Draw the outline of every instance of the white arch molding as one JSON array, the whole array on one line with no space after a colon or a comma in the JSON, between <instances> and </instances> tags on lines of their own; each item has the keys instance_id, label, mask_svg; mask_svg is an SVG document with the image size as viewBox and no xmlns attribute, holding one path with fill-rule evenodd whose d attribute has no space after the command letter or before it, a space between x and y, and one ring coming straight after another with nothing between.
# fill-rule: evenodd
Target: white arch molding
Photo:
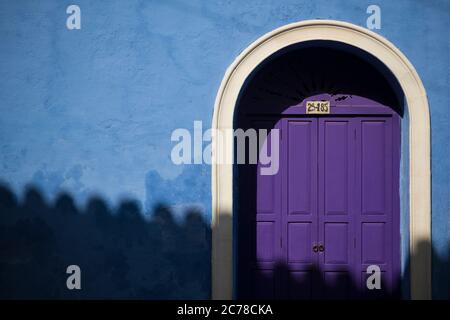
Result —
<instances>
[{"instance_id":1,"label":"white arch molding","mask_svg":"<svg viewBox=\"0 0 450 320\"><path fill-rule=\"evenodd\" d=\"M410 287L412 299L431 299L431 225L430 126L428 102L423 84L415 69L405 56L391 43L380 35L361 27L349 23L330 20L309 20L283 26L262 36L243 51L228 68L223 79L216 98L212 125L212 129L233 129L233 116L239 93L246 79L255 68L268 57L279 50L293 44L315 40L327 40L341 42L361 49L378 58L393 74L400 84L406 99L409 116L409 180L410 204L409 211L410 227ZM233 169L231 164L213 164L212 170L212 299L233 299L233 243L232 239L233 201ZM233 144L229 140L220 152L232 164Z\"/></svg>"}]
</instances>

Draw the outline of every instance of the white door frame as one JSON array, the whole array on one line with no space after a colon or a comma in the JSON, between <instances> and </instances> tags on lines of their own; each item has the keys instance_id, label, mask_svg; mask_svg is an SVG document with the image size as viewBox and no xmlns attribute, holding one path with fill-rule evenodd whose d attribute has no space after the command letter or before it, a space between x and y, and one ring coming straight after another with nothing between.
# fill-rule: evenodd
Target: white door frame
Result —
<instances>
[{"instance_id":1,"label":"white door frame","mask_svg":"<svg viewBox=\"0 0 450 320\"><path fill-rule=\"evenodd\" d=\"M409 184L410 202L409 206L410 262L410 287L412 299L431 299L431 183L430 160L430 123L428 102L425 90L421 80L415 69L405 56L391 43L381 36L367 29L349 23L330 20L309 20L286 25L270 32L258 39L243 51L228 68L223 79L216 98L212 125L212 129L227 130L233 129L233 117L239 93L246 79L259 64L274 53L290 45L312 40L329 40L344 43L361 49L378 58L392 73L399 83L405 96L409 115ZM233 291L233 209L233 169L232 165L233 153L233 143L229 139L222 143L221 148L216 148L216 142L213 136L213 160L221 153L220 158L227 160L220 163L213 161L212 169L212 299L232 299Z\"/></svg>"}]
</instances>

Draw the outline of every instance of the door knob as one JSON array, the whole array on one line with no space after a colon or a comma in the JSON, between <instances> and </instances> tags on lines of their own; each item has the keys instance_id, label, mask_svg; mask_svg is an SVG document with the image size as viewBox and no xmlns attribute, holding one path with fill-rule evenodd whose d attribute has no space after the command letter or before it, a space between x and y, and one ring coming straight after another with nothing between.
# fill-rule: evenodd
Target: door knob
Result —
<instances>
[{"instance_id":1,"label":"door knob","mask_svg":"<svg viewBox=\"0 0 450 320\"><path fill-rule=\"evenodd\" d=\"M318 248L319 251L322 252L325 250L324 245L322 244L320 244Z\"/></svg>"},{"instance_id":2,"label":"door knob","mask_svg":"<svg viewBox=\"0 0 450 320\"><path fill-rule=\"evenodd\" d=\"M313 247L313 252L317 253L319 250L319 248L317 244L314 244Z\"/></svg>"}]
</instances>

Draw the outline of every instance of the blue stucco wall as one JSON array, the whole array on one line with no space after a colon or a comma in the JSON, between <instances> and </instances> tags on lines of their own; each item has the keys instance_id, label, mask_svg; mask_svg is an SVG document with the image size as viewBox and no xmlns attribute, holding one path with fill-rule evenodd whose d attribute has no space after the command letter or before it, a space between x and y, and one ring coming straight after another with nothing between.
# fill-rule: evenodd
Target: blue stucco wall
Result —
<instances>
[{"instance_id":1,"label":"blue stucco wall","mask_svg":"<svg viewBox=\"0 0 450 320\"><path fill-rule=\"evenodd\" d=\"M270 30L291 22L314 18L344 20L365 27L367 16L366 9L373 1L292 1L201 1L195 0L119 1L1 0L0 8L0 182L2 186L3 212L10 210L26 216L28 208L38 206L49 215L70 209L80 214L100 211L117 217L123 212L160 213L162 207L173 216L144 222L152 229L170 223L173 233L168 234L169 247L161 250L159 259L150 258L156 247L141 244L152 239L136 239L136 244L127 243L126 235L119 239L91 239L89 235L75 232L66 240L73 244L60 249L54 259L62 266L69 264L67 251L93 247L90 243L76 240L84 237L99 245L92 257L108 251L110 242L119 241L119 252L110 253L113 267L103 281L104 290L73 293L61 288L42 293L42 297L159 297L209 297L209 223L211 215L210 195L210 167L206 165L176 166L170 160L172 130L179 128L192 129L194 120L202 120L205 126L210 126L216 93L226 68L240 52L253 41ZM448 93L450 82L450 26L450 1L397 1L377 0L382 12L382 29L376 31L391 41L410 59L424 82L430 103L432 132L433 295L437 298L449 298L450 212L450 149L447 144L450 139ZM186 259L171 261L170 241L176 241L176 230L188 230L194 226L202 230L200 239L189 239L194 244L200 242L202 251L190 253L203 257L180 276L177 270L164 274L157 268ZM36 220L25 219L29 224L2 217L2 232L29 232L41 227L37 234L17 240L27 244L48 236L52 229L77 230L78 219L72 220L73 226L67 228L67 221L43 222L37 213ZM153 265L149 289L135 290L133 275L144 274L145 267L136 268L136 259ZM66 25L66 7L75 3L81 7L82 30L67 30ZM13 262L3 261L10 269L21 270L25 279L32 278L27 268L17 269L16 265L42 262L40 255L28 256L24 253ZM88 277L95 273L83 253L75 253L70 262L84 264ZM82 226L96 231L95 221L86 221ZM64 287L66 276L63 270L59 279L53 280ZM46 260L52 275L61 271ZM197 270L204 270L192 283L186 284L189 278L195 277ZM52 250L45 246L37 250L43 254ZM46 242L50 247L55 239L49 238ZM130 247L140 253L129 254ZM118 283L107 285L109 279ZM97 262L108 264L108 259ZM39 288L31 296L37 296Z\"/></svg>"}]
</instances>

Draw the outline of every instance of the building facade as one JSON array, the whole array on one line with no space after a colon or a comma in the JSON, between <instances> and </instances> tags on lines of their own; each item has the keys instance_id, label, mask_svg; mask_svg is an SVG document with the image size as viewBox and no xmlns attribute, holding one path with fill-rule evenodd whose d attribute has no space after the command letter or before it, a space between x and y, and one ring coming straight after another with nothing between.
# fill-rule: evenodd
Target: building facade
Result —
<instances>
[{"instance_id":1,"label":"building facade","mask_svg":"<svg viewBox=\"0 0 450 320\"><path fill-rule=\"evenodd\" d=\"M450 290L450 175L446 95L450 82L448 26L450 7L449 1L261 1L113 1L106 3L81 0L76 3L49 1L5 1L0 4L1 69L0 166L0 231L1 298L135 298L139 299L216 298L356 298L449 299ZM381 274L381 290L370 290L368 276ZM243 133L243 147L231 136Z\"/></svg>"}]
</instances>

